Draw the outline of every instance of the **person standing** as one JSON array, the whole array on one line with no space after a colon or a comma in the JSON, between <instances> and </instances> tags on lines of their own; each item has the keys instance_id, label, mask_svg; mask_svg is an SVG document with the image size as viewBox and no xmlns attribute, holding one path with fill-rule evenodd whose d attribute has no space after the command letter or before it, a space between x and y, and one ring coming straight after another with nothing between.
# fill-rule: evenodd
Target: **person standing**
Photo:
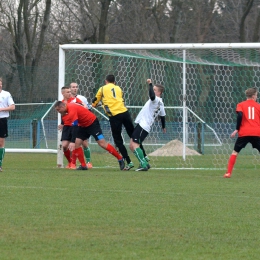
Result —
<instances>
[{"instance_id":1,"label":"person standing","mask_svg":"<svg viewBox=\"0 0 260 260\"><path fill-rule=\"evenodd\" d=\"M124 103L123 95L123 91L119 86L115 85L115 75L107 75L105 81L105 85L100 88L99 89L95 97L92 102L92 106L96 107L101 100L105 113L108 115L112 134L114 141L116 146L127 163L124 170L129 170L134 167L134 165L129 156L122 137L122 126L124 126L127 133L130 138L133 132L134 128L133 122L129 112Z\"/></svg>"},{"instance_id":2,"label":"person standing","mask_svg":"<svg viewBox=\"0 0 260 260\"><path fill-rule=\"evenodd\" d=\"M237 104L236 110L237 116L236 130L232 132L231 137L235 137L238 133L238 137L235 143L234 148L230 156L228 161L227 170L223 177L226 178L230 178L238 155L241 150L246 147L247 143L251 143L253 148L256 148L260 153L260 104L256 102L257 98L258 92L256 88L248 88L245 92L246 100Z\"/></svg>"},{"instance_id":3,"label":"person standing","mask_svg":"<svg viewBox=\"0 0 260 260\"><path fill-rule=\"evenodd\" d=\"M61 139L63 151L64 155L68 162L68 165L65 167L68 169L76 169L76 159L68 148L72 137L72 127L70 124L66 124L66 122L62 121L60 125L59 124L58 129L62 131ZM65 86L61 88L61 91L63 98L62 102L66 103L70 103L72 102L80 104L83 106L83 104L81 100L77 98L72 97L70 88L71 87ZM83 161L82 160L81 164L85 165L85 162ZM73 161L72 159L73 157Z\"/></svg>"},{"instance_id":4,"label":"person standing","mask_svg":"<svg viewBox=\"0 0 260 260\"><path fill-rule=\"evenodd\" d=\"M150 168L141 148L140 149L140 145L145 139L151 131L151 127L157 117L160 116L162 127L163 132L166 133L165 122L165 117L166 115L163 102L161 96L164 91L164 86L157 84L153 86L151 79L147 79L147 83L149 84L149 99L139 113L135 121L136 125L130 140L130 149L134 154L138 160L140 164L139 168L135 171L146 171Z\"/></svg>"},{"instance_id":5,"label":"person standing","mask_svg":"<svg viewBox=\"0 0 260 260\"><path fill-rule=\"evenodd\" d=\"M9 116L9 111L11 111L15 110L15 104L11 95L9 92L2 89L2 78L0 78L0 172L2 172L3 171L2 166L5 153L5 138L9 137L8 136L8 124L7 120Z\"/></svg>"},{"instance_id":6,"label":"person standing","mask_svg":"<svg viewBox=\"0 0 260 260\"><path fill-rule=\"evenodd\" d=\"M91 112L91 106L88 102L86 98L82 95L79 95L78 92L79 88L77 83L75 82L71 82L70 84L70 88L72 97L76 99L80 99L86 108L88 108ZM87 163L87 166L89 169L93 167L92 163L91 162L91 151L90 149L88 140L84 140L82 145L83 147L84 155L86 159Z\"/></svg>"},{"instance_id":7,"label":"person standing","mask_svg":"<svg viewBox=\"0 0 260 260\"><path fill-rule=\"evenodd\" d=\"M79 159L83 156L83 152L81 146L83 141L87 139L92 135L95 139L99 146L104 149L117 158L119 164L120 170L123 170L125 166L123 158L116 150L112 145L105 140L98 120L96 116L86 108L76 103L65 103L61 101L57 101L54 106L56 111L60 113L64 122L68 125L73 126L72 137L69 147L70 151L74 152ZM79 168L83 170L88 167L81 165Z\"/></svg>"}]
</instances>

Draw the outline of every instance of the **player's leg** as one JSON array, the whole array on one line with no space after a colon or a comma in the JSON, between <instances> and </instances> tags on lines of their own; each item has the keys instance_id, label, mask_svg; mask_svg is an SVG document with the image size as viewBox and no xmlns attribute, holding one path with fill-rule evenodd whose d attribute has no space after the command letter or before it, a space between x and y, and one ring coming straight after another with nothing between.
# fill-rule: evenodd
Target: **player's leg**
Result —
<instances>
[{"instance_id":1,"label":"player's leg","mask_svg":"<svg viewBox=\"0 0 260 260\"><path fill-rule=\"evenodd\" d=\"M93 166L91 162L91 153L88 141L88 139L87 139L83 141L83 149L87 165L87 166L89 169L93 167Z\"/></svg>"},{"instance_id":2,"label":"player's leg","mask_svg":"<svg viewBox=\"0 0 260 260\"><path fill-rule=\"evenodd\" d=\"M131 160L129 156L122 137L122 125L123 115L120 114L110 118L109 121L110 122L111 130L114 142L116 146L119 150L124 159L127 161L127 164L131 164Z\"/></svg>"},{"instance_id":3,"label":"player's leg","mask_svg":"<svg viewBox=\"0 0 260 260\"><path fill-rule=\"evenodd\" d=\"M62 144L63 151L64 155L68 162L68 166L67 164L66 168L70 168L71 160L71 152L68 148L70 141L72 137L72 127L70 126L64 126L62 130L61 140Z\"/></svg>"},{"instance_id":4,"label":"player's leg","mask_svg":"<svg viewBox=\"0 0 260 260\"><path fill-rule=\"evenodd\" d=\"M138 125L137 125L134 130L132 137L130 140L130 148L138 160L140 164L139 168L135 171L147 171L149 167L148 168L148 163L144 157L144 155L142 149L141 150L140 145L144 140L147 137L148 133Z\"/></svg>"},{"instance_id":5,"label":"player's leg","mask_svg":"<svg viewBox=\"0 0 260 260\"><path fill-rule=\"evenodd\" d=\"M5 138L1 138L0 136L0 172L2 172L2 166L5 153Z\"/></svg>"},{"instance_id":6,"label":"player's leg","mask_svg":"<svg viewBox=\"0 0 260 260\"><path fill-rule=\"evenodd\" d=\"M82 147L83 139L77 137L75 141L75 148L72 152L72 164L71 169L83 170L87 170L88 169L86 163L83 150ZM75 167L76 165L76 159L78 159L81 165L77 168ZM80 131L80 126L78 131L79 133ZM80 134L79 135L80 137Z\"/></svg>"},{"instance_id":7,"label":"player's leg","mask_svg":"<svg viewBox=\"0 0 260 260\"><path fill-rule=\"evenodd\" d=\"M134 131L134 125L131 117L129 112L127 110L127 113L124 118L123 124L129 137L131 138ZM148 157L142 144L140 144L140 148L143 152L145 158L148 163L149 161L150 159ZM148 164L148 168L150 168L150 165Z\"/></svg>"},{"instance_id":8,"label":"player's leg","mask_svg":"<svg viewBox=\"0 0 260 260\"><path fill-rule=\"evenodd\" d=\"M106 141L103 135L99 122L97 118L89 127L87 127L88 134L92 135L95 139L99 146L101 147L107 151L115 157L116 157L119 163L120 170L123 170L125 165L124 163L124 159L123 158L111 144L107 142Z\"/></svg>"},{"instance_id":9,"label":"player's leg","mask_svg":"<svg viewBox=\"0 0 260 260\"><path fill-rule=\"evenodd\" d=\"M249 142L248 137L238 137L235 144L234 149L232 153L229 158L227 168L227 170L223 177L226 178L230 178L232 174L233 169L236 162L237 157L239 153L247 144Z\"/></svg>"},{"instance_id":10,"label":"player's leg","mask_svg":"<svg viewBox=\"0 0 260 260\"><path fill-rule=\"evenodd\" d=\"M65 167L68 168L70 167L71 159L71 152L68 148L70 141L66 140L62 140L62 146L64 155L68 162L68 165Z\"/></svg>"},{"instance_id":11,"label":"player's leg","mask_svg":"<svg viewBox=\"0 0 260 260\"><path fill-rule=\"evenodd\" d=\"M83 150L82 148L83 140L87 139L87 133L84 127L77 127L78 128L74 128L74 132L76 130L75 148L72 152L72 156L71 169L83 170L87 170L87 168ZM81 165L77 168L76 167L76 160L78 159ZM71 144L70 145L73 143L71 141ZM72 141L74 140L70 140Z\"/></svg>"},{"instance_id":12,"label":"player's leg","mask_svg":"<svg viewBox=\"0 0 260 260\"><path fill-rule=\"evenodd\" d=\"M8 137L8 131L7 118L0 118L0 172L2 172L2 166L5 154L5 138Z\"/></svg>"}]
</instances>

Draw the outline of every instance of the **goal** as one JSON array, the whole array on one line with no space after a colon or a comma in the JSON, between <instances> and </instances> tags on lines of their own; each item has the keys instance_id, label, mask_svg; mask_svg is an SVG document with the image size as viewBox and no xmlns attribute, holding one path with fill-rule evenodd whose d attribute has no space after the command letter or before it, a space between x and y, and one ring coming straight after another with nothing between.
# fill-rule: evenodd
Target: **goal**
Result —
<instances>
[{"instance_id":1,"label":"goal","mask_svg":"<svg viewBox=\"0 0 260 260\"><path fill-rule=\"evenodd\" d=\"M10 116L8 122L8 129L9 135L6 141L6 152L14 152L49 153L57 153L57 113L54 108L55 101L54 103L21 103L15 104L16 108L10 112Z\"/></svg>"},{"instance_id":2,"label":"goal","mask_svg":"<svg viewBox=\"0 0 260 260\"><path fill-rule=\"evenodd\" d=\"M104 80L107 74L114 74L118 85L123 89L125 102L134 120L142 107L148 99L148 88L145 80L150 77L155 84L159 83L165 86L165 92L163 96L166 112L166 125L167 133L163 134L158 119L154 124L151 132L144 143L145 149L151 160L151 167L156 168L187 169L225 169L228 158L233 149L234 139L229 138L231 133L235 128L236 120L235 108L237 103L245 99L245 90L250 87L259 87L260 81L260 43L250 44L239 44L98 44L94 45L88 44L61 45L59 52L59 100L62 99L60 92L61 87L73 81L78 83L81 93L91 102L99 88L104 84ZM117 167L116 161L109 156L90 139L90 144L96 166ZM108 121L102 109L93 112L98 116L106 139L113 144ZM258 153L249 146L241 152L241 157L257 167ZM127 148L129 143L129 139L124 130L123 135ZM58 156L57 164L62 164L62 156ZM129 151L130 157L138 164L133 154ZM242 167L246 164L237 162L238 167Z\"/></svg>"}]
</instances>

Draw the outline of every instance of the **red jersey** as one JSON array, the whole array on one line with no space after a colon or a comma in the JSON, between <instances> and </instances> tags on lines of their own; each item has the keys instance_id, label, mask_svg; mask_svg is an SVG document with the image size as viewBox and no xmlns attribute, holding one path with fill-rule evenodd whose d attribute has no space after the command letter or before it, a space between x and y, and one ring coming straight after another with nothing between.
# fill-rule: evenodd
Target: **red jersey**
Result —
<instances>
[{"instance_id":1,"label":"red jersey","mask_svg":"<svg viewBox=\"0 0 260 260\"><path fill-rule=\"evenodd\" d=\"M83 103L79 98L75 97L70 97L66 102L63 98L62 102L67 103L78 103L83 105Z\"/></svg>"},{"instance_id":2,"label":"red jersey","mask_svg":"<svg viewBox=\"0 0 260 260\"><path fill-rule=\"evenodd\" d=\"M253 100L248 99L250 100L247 100L237 104L236 112L242 112L243 114L242 120L238 134L239 137L248 136L260 136L260 104Z\"/></svg>"},{"instance_id":3,"label":"red jersey","mask_svg":"<svg viewBox=\"0 0 260 260\"><path fill-rule=\"evenodd\" d=\"M75 125L76 120L78 125L78 126L87 127L93 123L95 121L96 117L95 115L86 108L79 104L75 103L67 103L67 112L62 118L64 125L71 126Z\"/></svg>"}]
</instances>

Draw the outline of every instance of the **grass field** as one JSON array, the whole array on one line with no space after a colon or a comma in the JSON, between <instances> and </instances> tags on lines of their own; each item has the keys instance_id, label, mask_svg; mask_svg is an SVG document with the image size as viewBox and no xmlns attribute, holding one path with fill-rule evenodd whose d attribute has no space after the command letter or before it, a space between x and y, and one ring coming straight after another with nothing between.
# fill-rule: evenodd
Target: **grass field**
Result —
<instances>
[{"instance_id":1,"label":"grass field","mask_svg":"<svg viewBox=\"0 0 260 260\"><path fill-rule=\"evenodd\" d=\"M0 225L0 259L27 259L105 259L145 259L149 260L172 259L226 259L260 259L260 207L259 171L248 163L246 167L236 168L231 179L223 179L224 170L160 170L152 169L147 172L123 172L116 168L102 169L94 168L88 171L75 171L56 168L56 155L30 154L17 154L7 153L4 162L4 170L0 175L0 194L1 198Z\"/></svg>"}]
</instances>

